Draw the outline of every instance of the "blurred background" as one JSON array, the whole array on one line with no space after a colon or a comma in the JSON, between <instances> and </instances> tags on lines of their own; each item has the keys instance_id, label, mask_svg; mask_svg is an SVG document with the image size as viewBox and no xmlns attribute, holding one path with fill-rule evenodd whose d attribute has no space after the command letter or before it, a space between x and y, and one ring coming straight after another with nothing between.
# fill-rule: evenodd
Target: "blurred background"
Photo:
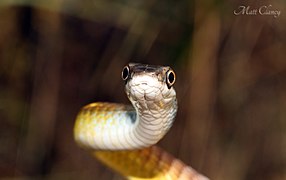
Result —
<instances>
[{"instance_id":1,"label":"blurred background","mask_svg":"<svg viewBox=\"0 0 286 180\"><path fill-rule=\"evenodd\" d=\"M284 0L247 1L199 0L164 1L114 0L52 0L48 1L34 0L0 0L0 179L122 179L119 175L104 166L75 144L73 137L73 126L76 114L82 106L90 102L103 101L129 103L123 90L124 85L120 76L123 66L129 62L169 65L174 69L177 75L176 89L179 103L179 112L174 126L159 145L194 168L212 179L240 180L245 179L271 179L275 180L286 179L286 4ZM254 9L265 5L271 10L278 10L282 13L276 18L272 15L252 15L248 14L233 15L240 6L249 6Z\"/></svg>"}]
</instances>

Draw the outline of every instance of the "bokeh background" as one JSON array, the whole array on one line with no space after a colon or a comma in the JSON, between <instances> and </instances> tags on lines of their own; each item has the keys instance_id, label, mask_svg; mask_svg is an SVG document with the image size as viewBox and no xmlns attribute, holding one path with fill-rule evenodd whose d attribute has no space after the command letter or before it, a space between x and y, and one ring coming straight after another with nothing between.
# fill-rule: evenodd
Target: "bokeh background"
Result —
<instances>
[{"instance_id":1,"label":"bokeh background","mask_svg":"<svg viewBox=\"0 0 286 180\"><path fill-rule=\"evenodd\" d=\"M199 0L164 1L116 0L0 0L0 179L121 179L121 177L94 159L85 151L77 147L73 139L73 125L76 114L83 105L96 101L104 101L129 103L123 91L123 84L120 75L123 66L129 62L169 65L176 71L177 79L175 86L178 95L179 111L175 124L168 134L158 145L212 179L224 180L261 179L286 180L286 2L282 0L247 1ZM234 15L233 11L241 5L250 6L254 8L271 5L270 9L282 11L279 17L256 15Z\"/></svg>"}]
</instances>

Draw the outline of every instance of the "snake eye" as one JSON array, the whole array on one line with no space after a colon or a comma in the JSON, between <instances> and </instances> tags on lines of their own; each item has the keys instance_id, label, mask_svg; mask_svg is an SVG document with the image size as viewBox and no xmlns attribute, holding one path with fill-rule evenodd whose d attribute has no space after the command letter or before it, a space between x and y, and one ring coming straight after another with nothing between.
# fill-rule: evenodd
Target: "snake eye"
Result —
<instances>
[{"instance_id":1,"label":"snake eye","mask_svg":"<svg viewBox=\"0 0 286 180\"><path fill-rule=\"evenodd\" d=\"M175 73L173 70L169 70L166 74L166 77L168 88L171 88L175 82L176 78Z\"/></svg>"},{"instance_id":2,"label":"snake eye","mask_svg":"<svg viewBox=\"0 0 286 180\"><path fill-rule=\"evenodd\" d=\"M128 66L125 66L122 71L122 78L123 80L127 80L129 76L130 70Z\"/></svg>"}]
</instances>

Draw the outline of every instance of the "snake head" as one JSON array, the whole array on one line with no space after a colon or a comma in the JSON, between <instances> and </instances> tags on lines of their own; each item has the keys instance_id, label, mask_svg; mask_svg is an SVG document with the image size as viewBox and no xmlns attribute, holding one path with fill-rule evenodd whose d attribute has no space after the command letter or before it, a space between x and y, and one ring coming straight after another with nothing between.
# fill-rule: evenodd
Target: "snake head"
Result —
<instances>
[{"instance_id":1,"label":"snake head","mask_svg":"<svg viewBox=\"0 0 286 180\"><path fill-rule=\"evenodd\" d=\"M125 82L125 89L126 93L132 104L139 107L144 107L151 109L155 107L156 109L161 108L167 108L164 106L169 106L174 101L176 101L176 93L173 87L176 79L175 72L168 66L164 66L148 65L136 63L130 63L124 67L122 71L122 78Z\"/></svg>"}]
</instances>

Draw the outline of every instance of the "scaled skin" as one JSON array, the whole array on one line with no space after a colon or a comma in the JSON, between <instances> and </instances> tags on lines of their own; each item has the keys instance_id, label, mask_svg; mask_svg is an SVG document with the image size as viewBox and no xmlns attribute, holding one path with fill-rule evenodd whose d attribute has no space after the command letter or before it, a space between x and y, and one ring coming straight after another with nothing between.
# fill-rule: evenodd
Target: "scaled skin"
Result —
<instances>
[{"instance_id":1,"label":"scaled skin","mask_svg":"<svg viewBox=\"0 0 286 180\"><path fill-rule=\"evenodd\" d=\"M177 107L176 92L172 86L175 81L175 73L167 66L154 66L137 64L131 63L123 69L122 76L125 82L125 90L127 95L133 106L119 104L102 102L92 103L82 108L77 117L74 129L74 136L77 143L81 146L89 150L101 161L113 169L129 179L158 179L166 180L185 179L207 179L182 162L158 147L154 146L168 131L174 121L177 111Z\"/></svg>"}]
</instances>

